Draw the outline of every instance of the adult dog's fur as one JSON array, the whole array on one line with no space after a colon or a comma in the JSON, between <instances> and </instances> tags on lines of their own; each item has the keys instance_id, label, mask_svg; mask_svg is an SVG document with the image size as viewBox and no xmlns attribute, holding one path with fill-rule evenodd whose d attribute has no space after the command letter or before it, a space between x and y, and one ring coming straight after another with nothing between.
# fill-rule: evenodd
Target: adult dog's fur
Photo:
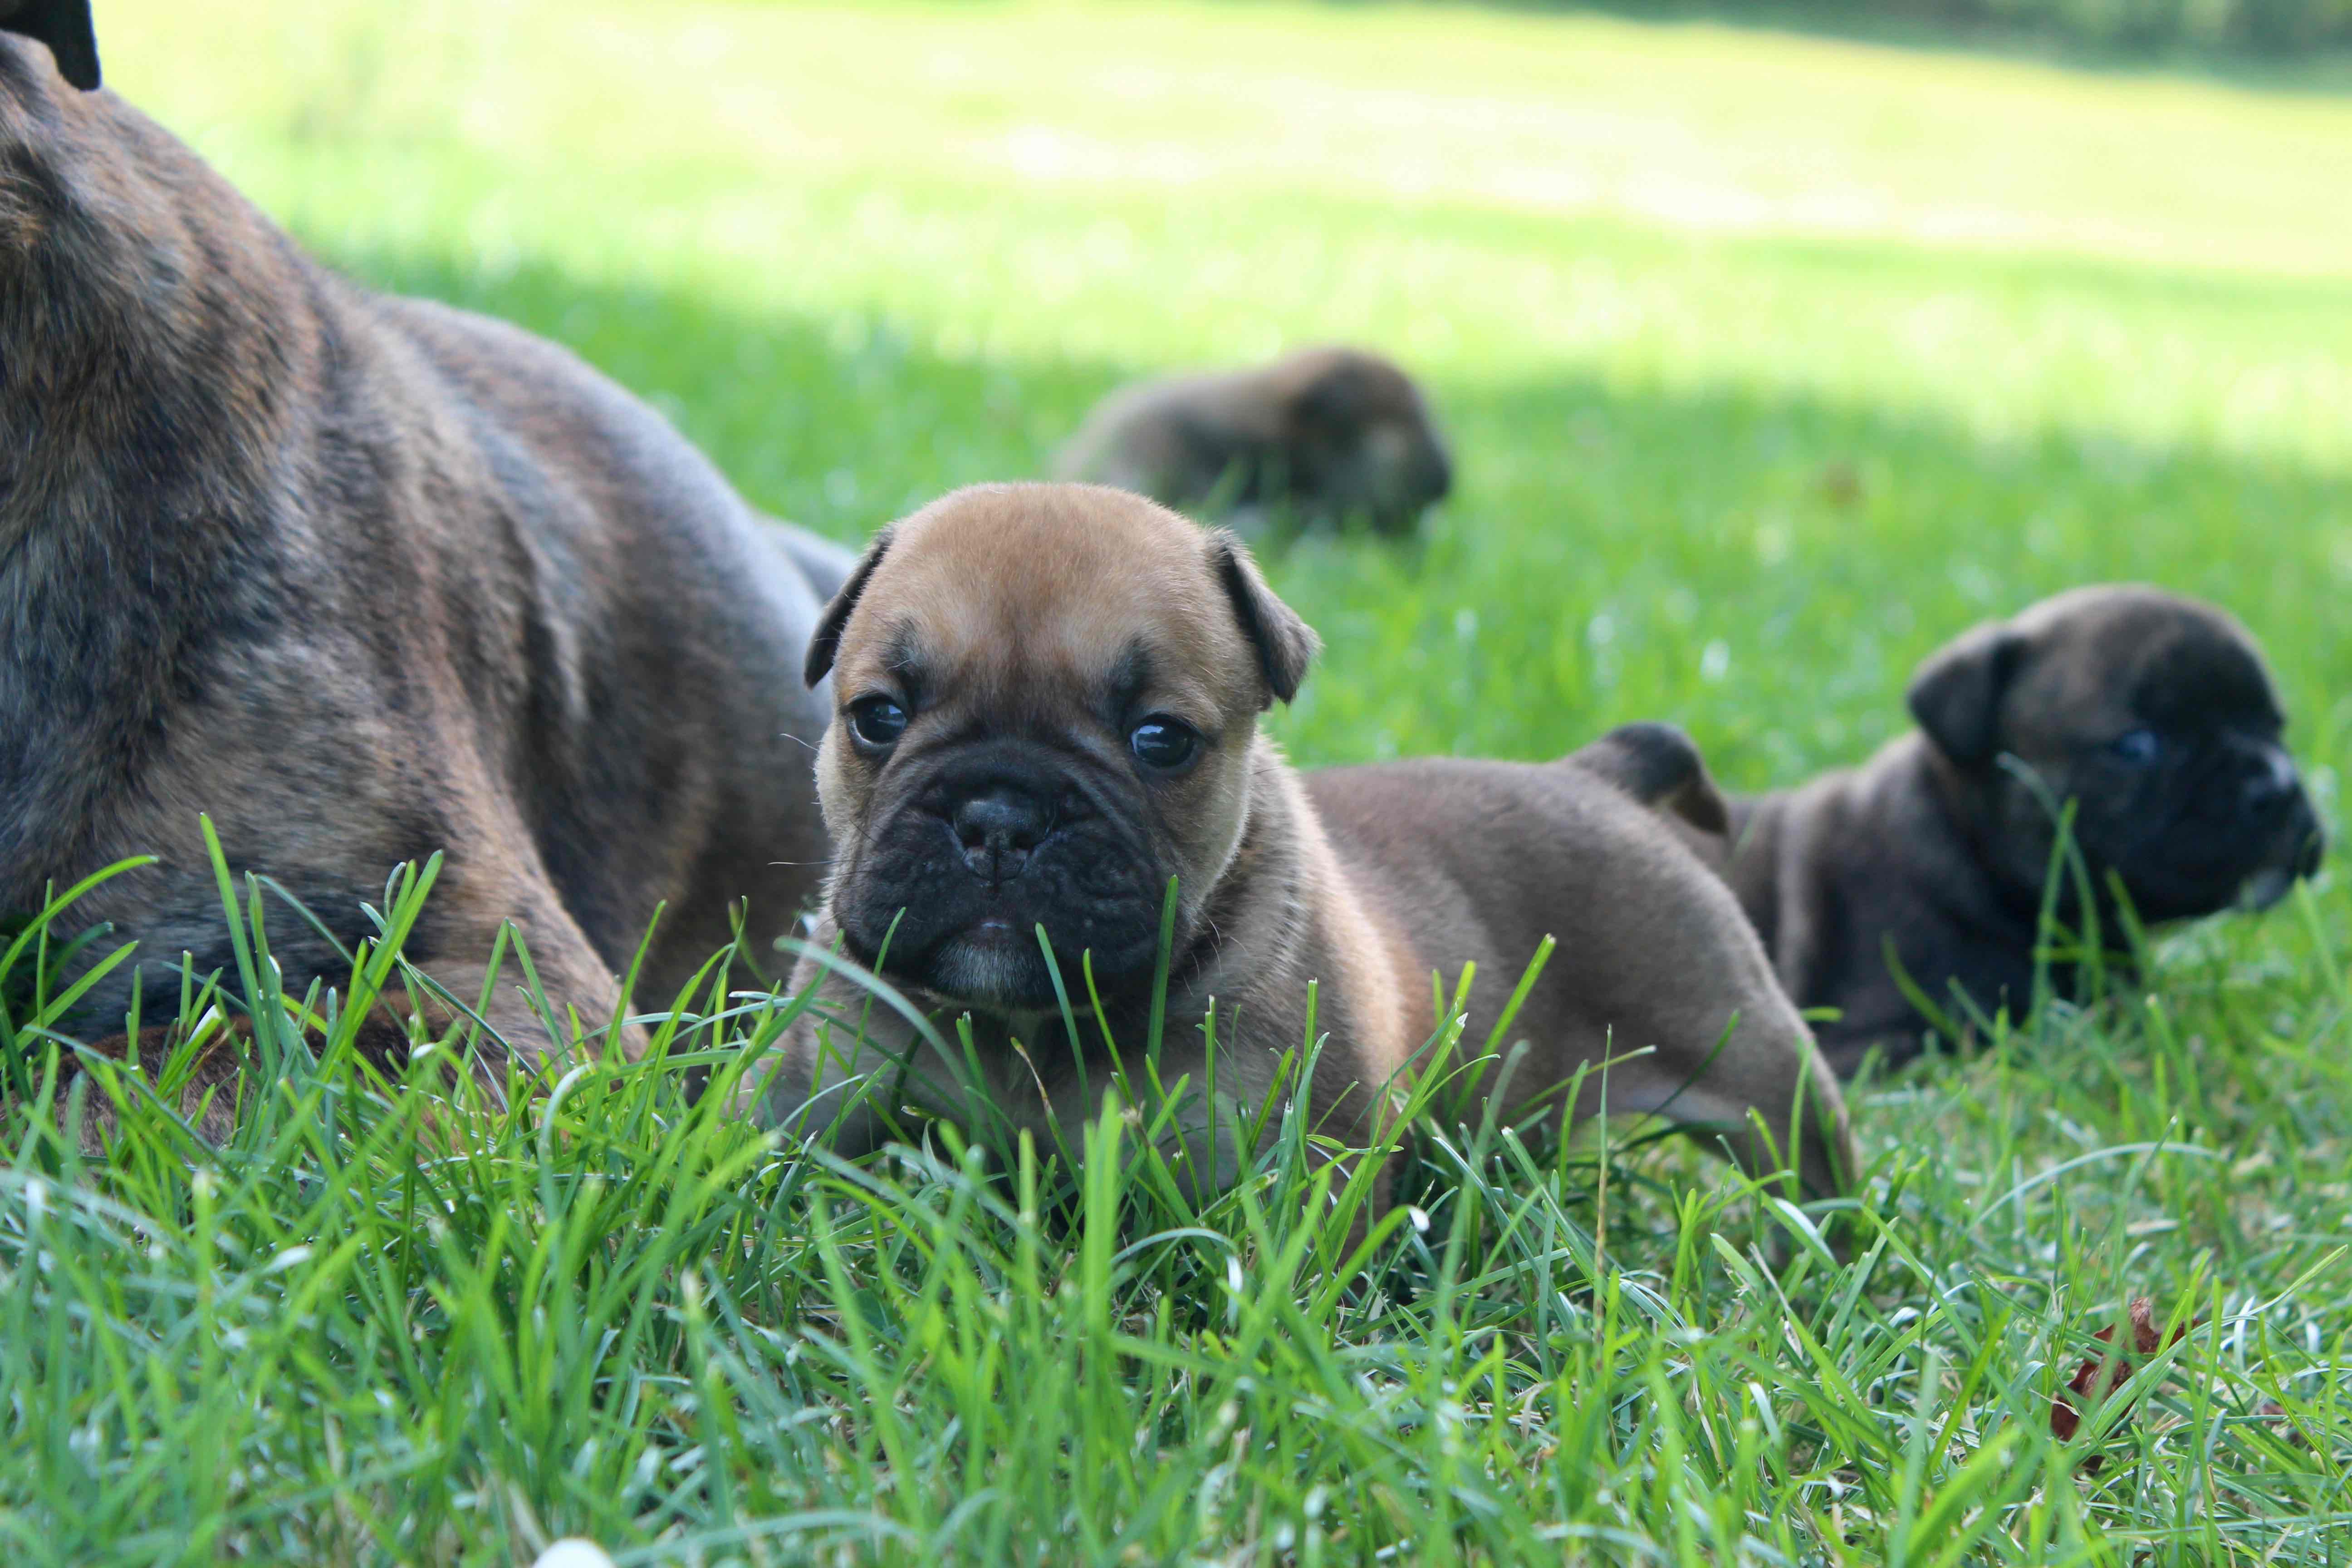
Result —
<instances>
[{"instance_id":1,"label":"adult dog's fur","mask_svg":"<svg viewBox=\"0 0 2352 1568\"><path fill-rule=\"evenodd\" d=\"M1452 485L1451 463L1419 387L1391 362L1356 349L1320 348L1299 351L1265 365L1238 372L1171 377L1122 388L1097 407L1058 457L1059 476L1127 489L1186 511L1222 506L1235 518L1286 510L1304 520L1339 523L1362 517L1382 534L1403 535Z\"/></svg>"},{"instance_id":2,"label":"adult dog's fur","mask_svg":"<svg viewBox=\"0 0 2352 1568\"><path fill-rule=\"evenodd\" d=\"M189 952L198 973L234 967L198 814L211 814L232 869L276 877L349 945L372 933L361 911L396 863L446 852L440 885L407 952L462 1000L475 1000L499 922L519 921L547 996L600 1027L658 903L669 904L637 994L659 1005L730 935L729 901L747 899L754 934L784 931L814 889L824 852L810 769L827 709L798 681L827 546L766 536L715 470L657 416L563 351L509 326L425 302L370 295L322 269L179 142L110 93L71 89L40 44L0 33L0 911L37 909L48 888L141 852L162 864L110 881L74 912L137 942L152 1004L178 990L167 970ZM269 933L290 989L340 972L331 944L282 911ZM520 1050L544 1047L510 958L488 1019ZM86 1027L120 1027L132 981L123 969L87 999Z\"/></svg>"},{"instance_id":3,"label":"adult dog's fur","mask_svg":"<svg viewBox=\"0 0 2352 1568\"><path fill-rule=\"evenodd\" d=\"M816 939L879 971L928 1011L971 1015L985 1094L1015 1122L1075 1135L1108 1069L1091 1024L1083 1047L1064 1038L1040 926L1086 1009L1082 952L1122 1047L1142 1048L1166 885L1178 880L1173 967L1161 1082L1206 1081L1202 1021L1215 1000L1220 1091L1253 1104L1268 1090L1281 1053L1306 1044L1309 982L1320 982L1316 1027L1330 1038L1312 1081L1310 1114L1328 1132L1361 1140L1385 1114L1381 1092L1435 1028L1430 979L1477 964L1469 1035L1480 1039L1546 935L1559 942L1512 1030L1534 1048L1511 1085L1507 1114L1612 1055L1606 1105L1719 1129L1743 1159L1769 1165L1765 1132L1816 1193L1834 1192L1852 1167L1839 1093L1732 899L1645 803L1720 826L1720 809L1686 741L1668 730L1623 731L1579 758L1541 765L1433 760L1296 773L1256 727L1260 710L1297 691L1318 641L1267 586L1242 544L1121 490L1030 484L960 490L885 531L824 617L805 673L833 679L839 709L819 759L819 791L837 847ZM879 1062L808 1014L788 1035L763 1102L770 1117L808 1117L853 1147L882 1133L870 1098L838 1118L845 1072ZM957 1065L921 1049L913 1059L912 1094L932 1106L964 1110ZM876 1006L865 1037L895 1053L916 1048L905 1021ZM826 1005L855 1018L858 992L828 977ZM1197 1100L1179 1121L1197 1133L1214 1113ZM1601 1104L1597 1072L1575 1110ZM796 986L828 973L806 960Z\"/></svg>"},{"instance_id":4,"label":"adult dog's fur","mask_svg":"<svg viewBox=\"0 0 2352 1568\"><path fill-rule=\"evenodd\" d=\"M2107 878L2118 875L2138 916L2152 922L2274 901L2320 863L2322 830L2281 738L2284 714L2254 638L2220 609L2146 587L2099 585L2065 594L1964 635L1920 666L1907 700L1920 728L1894 741L1861 769L1829 774L1791 792L1733 800L1728 835L1711 847L1773 955L1781 981L1801 1006L1840 1008L1841 1017L1817 1026L1825 1056L1848 1075L1874 1044L1896 1063L1919 1054L1925 1027L1888 967L1887 947L1929 998L1945 1006L1956 984L1979 1010L2021 1013L2031 999L2040 908L2056 840L2053 805L2076 801L2073 832L2098 895L2095 910L2109 937L2118 930ZM2060 913L2082 924L2071 876Z\"/></svg>"}]
</instances>

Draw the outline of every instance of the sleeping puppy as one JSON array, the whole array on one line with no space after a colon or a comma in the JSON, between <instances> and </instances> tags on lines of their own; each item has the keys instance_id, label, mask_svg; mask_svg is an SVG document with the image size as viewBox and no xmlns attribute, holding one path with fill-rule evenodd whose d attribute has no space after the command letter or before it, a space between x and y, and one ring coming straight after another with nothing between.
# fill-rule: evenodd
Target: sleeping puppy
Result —
<instances>
[{"instance_id":1,"label":"sleeping puppy","mask_svg":"<svg viewBox=\"0 0 2352 1568\"><path fill-rule=\"evenodd\" d=\"M85 4L13 5L0 32L0 915L37 910L49 889L140 853L161 863L109 881L73 910L70 930L101 920L139 947L149 1017L170 1015L184 952L198 973L237 971L199 819L210 814L232 872L270 875L324 922L325 935L282 911L268 931L289 991L349 977L335 948L374 935L362 910L398 862L447 857L408 956L469 1006L478 1000L500 922L519 921L546 997L601 1031L647 924L667 904L636 995L660 1006L730 934L730 903L747 900L754 935L785 931L813 892L825 851L810 770L829 706L797 679L829 557L819 542L762 530L714 469L655 414L566 353L509 327L433 304L372 295L321 269L182 144L107 91L78 91L58 71L96 79ZM527 1058L548 1047L509 956L487 1017ZM77 1029L120 1029L134 984L126 965L88 994Z\"/></svg>"},{"instance_id":2,"label":"sleeping puppy","mask_svg":"<svg viewBox=\"0 0 2352 1568\"><path fill-rule=\"evenodd\" d=\"M1336 524L1363 519L1384 536L1409 535L1424 509L1444 497L1452 484L1451 464L1419 389L1398 367L1377 356L1345 347L1305 350L1250 371L1153 380L1118 391L1097 406L1057 458L1058 477L1110 485L1150 497L1179 510L1247 517L1280 513Z\"/></svg>"},{"instance_id":3,"label":"sleeping puppy","mask_svg":"<svg viewBox=\"0 0 2352 1568\"><path fill-rule=\"evenodd\" d=\"M1113 1040L1141 1054L1169 879L1178 886L1161 1083L1207 1081L1202 1021L1214 1007L1219 1107L1262 1100L1283 1055L1307 1041L1309 983L1320 983L1315 1031L1329 1037L1311 1082L1309 1119L1322 1131L1360 1147L1388 1113L1384 1091L1436 1028L1430 979L1477 964L1467 1037L1481 1040L1545 936L1559 942L1510 1033L1533 1046L1497 1110L1515 1115L1604 1058L1573 1110L1654 1112L1709 1132L1755 1168L1795 1167L1810 1193L1836 1193L1853 1168L1842 1100L1733 900L1644 802L1722 826L1693 751L1675 732L1624 733L1575 759L1542 765L1437 760L1297 773L1258 730L1259 712L1297 691L1318 639L1268 588L1242 544L1123 490L1010 484L955 492L881 533L819 626L804 674L833 680L837 710L818 761L819 795L837 847L814 943L877 971L928 1014L971 1016L982 1079L971 1086L1014 1124L1077 1142L1111 1061L1090 1024L1082 1046L1065 1040L1041 927L1082 1010L1089 970ZM865 994L820 961L805 958L794 981L844 1023L802 1016L759 1098L763 1114L863 1149L887 1132L872 1098L844 1094L846 1080L908 1056L914 1102L966 1117L965 1063L940 1056L887 1006L855 1025ZM1184 1152L1225 1115L1196 1096L1179 1114ZM1240 1153L1222 1132L1215 1181L1233 1181Z\"/></svg>"},{"instance_id":4,"label":"sleeping puppy","mask_svg":"<svg viewBox=\"0 0 2352 1568\"><path fill-rule=\"evenodd\" d=\"M2117 875L2140 919L2155 922L2274 902L2321 861L2322 830L2281 737L2284 713L2254 639L2216 608L2144 586L2093 586L2068 593L1966 634L1921 665L1907 697L1919 729L1893 742L1860 770L1832 773L1793 791L1732 802L1729 837L1713 849L1800 1006L1839 1008L1840 1017L1817 1028L1826 1058L1849 1075L1875 1044L1896 1064L1920 1054L1924 1026L1889 970L1888 951L1929 998L1944 1005L1956 984L1978 1010L2021 1016L2032 997L2039 911L2056 843L2055 802L2077 802L2073 832L2095 886L2101 931L2118 929L2107 878ZM2069 876L2059 916L2079 927L2082 914Z\"/></svg>"}]
</instances>

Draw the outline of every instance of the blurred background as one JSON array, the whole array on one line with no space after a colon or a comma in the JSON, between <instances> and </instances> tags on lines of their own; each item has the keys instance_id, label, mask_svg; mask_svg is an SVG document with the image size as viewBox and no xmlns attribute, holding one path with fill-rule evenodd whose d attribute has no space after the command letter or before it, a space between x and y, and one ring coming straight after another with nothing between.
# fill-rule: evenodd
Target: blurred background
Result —
<instances>
[{"instance_id":1,"label":"blurred background","mask_svg":"<svg viewBox=\"0 0 2352 1568\"><path fill-rule=\"evenodd\" d=\"M2147 579L2222 601L2265 637L2287 683L2296 742L2330 798L2352 729L2352 0L1906 0L1892 6L1685 10L1446 5L890 5L850 8L626 0L366 4L303 0L100 0L100 34L111 85L188 139L327 261L376 285L461 301L562 341L664 408L759 504L849 541L954 483L1036 474L1092 401L1126 378L1339 339L1385 351L1424 378L1456 450L1459 487L1410 546L1310 537L1268 564L1330 649L1278 731L1307 763L1439 751L1544 757L1635 716L1685 723L1730 784L1756 787L1854 758L1905 725L1899 694L1916 659L1972 622L2087 579Z\"/></svg>"}]
</instances>

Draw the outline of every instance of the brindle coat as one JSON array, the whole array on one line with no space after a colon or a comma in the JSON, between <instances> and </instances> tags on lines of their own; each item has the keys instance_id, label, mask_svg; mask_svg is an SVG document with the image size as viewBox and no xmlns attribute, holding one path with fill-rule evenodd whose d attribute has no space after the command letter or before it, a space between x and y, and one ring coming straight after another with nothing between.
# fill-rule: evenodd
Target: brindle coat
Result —
<instances>
[{"instance_id":1,"label":"brindle coat","mask_svg":"<svg viewBox=\"0 0 2352 1568\"><path fill-rule=\"evenodd\" d=\"M714 469L654 413L562 350L513 328L438 305L372 294L325 271L182 144L109 92L74 90L39 44L0 33L0 910L37 908L45 889L137 853L162 863L110 883L74 913L137 942L152 1015L178 987L167 972L186 952L199 973L234 967L198 814L211 814L233 871L275 876L349 945L372 932L360 910L396 863L446 851L446 865L409 955L470 1003L500 921L518 921L548 996L600 1027L657 904L668 904L637 995L659 1005L729 936L729 901L748 899L754 934L784 931L814 889L825 852L810 771L827 706L797 679L828 546L765 531ZM269 931L289 987L342 978L331 944L283 912ZM546 1046L509 967L488 1020L526 1054ZM85 1026L120 1028L132 982L125 968L88 999Z\"/></svg>"}]
</instances>

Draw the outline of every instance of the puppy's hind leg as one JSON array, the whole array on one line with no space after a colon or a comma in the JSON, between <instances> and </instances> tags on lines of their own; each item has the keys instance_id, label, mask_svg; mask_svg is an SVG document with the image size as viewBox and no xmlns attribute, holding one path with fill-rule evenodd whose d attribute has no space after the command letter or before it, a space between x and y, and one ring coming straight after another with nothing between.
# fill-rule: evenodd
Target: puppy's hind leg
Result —
<instances>
[{"instance_id":1,"label":"puppy's hind leg","mask_svg":"<svg viewBox=\"0 0 2352 1568\"><path fill-rule=\"evenodd\" d=\"M1782 1021L1769 1018L1737 1026L1720 1058L1686 1088L1670 1109L1675 1118L1697 1123L1709 1141L1726 1148L1741 1168L1752 1174L1784 1169L1793 1172L1805 1199L1833 1198L1850 1191L1859 1173L1849 1118L1838 1083L1800 1021L1793 1028L1774 1026Z\"/></svg>"},{"instance_id":2,"label":"puppy's hind leg","mask_svg":"<svg viewBox=\"0 0 2352 1568\"><path fill-rule=\"evenodd\" d=\"M1589 1080L1576 1111L1580 1118L1599 1109L1603 1096L1610 1114L1655 1115L1686 1129L1708 1148L1726 1152L1750 1175L1791 1171L1805 1199L1836 1197L1850 1191L1859 1172L1848 1113L1837 1081L1794 1009L1767 983L1761 986L1697 986L1713 994L1703 999L1678 998L1649 1017L1624 1020L1615 1033L1619 1041L1645 1041L1653 1047L1615 1063L1604 1082Z\"/></svg>"}]
</instances>

